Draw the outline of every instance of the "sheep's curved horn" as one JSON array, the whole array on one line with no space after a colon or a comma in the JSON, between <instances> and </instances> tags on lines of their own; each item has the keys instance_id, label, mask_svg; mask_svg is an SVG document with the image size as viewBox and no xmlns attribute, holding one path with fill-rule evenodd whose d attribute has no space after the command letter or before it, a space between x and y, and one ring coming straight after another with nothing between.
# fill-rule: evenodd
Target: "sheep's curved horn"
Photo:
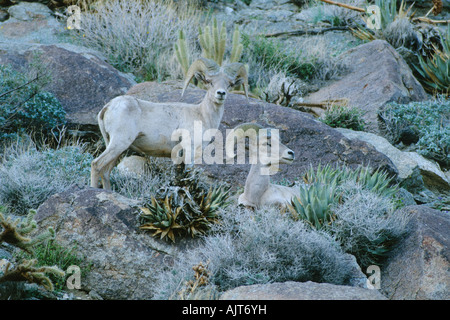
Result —
<instances>
[{"instance_id":1,"label":"sheep's curved horn","mask_svg":"<svg viewBox=\"0 0 450 320\"><path fill-rule=\"evenodd\" d=\"M182 96L183 96L186 89L192 79L195 75L195 74L199 72L203 74L212 73L218 72L220 68L216 62L210 59L204 58L202 57L193 62L187 72L185 81L182 92Z\"/></svg>"},{"instance_id":2,"label":"sheep's curved horn","mask_svg":"<svg viewBox=\"0 0 450 320\"><path fill-rule=\"evenodd\" d=\"M230 76L236 81L241 80L244 87L244 91L247 99L248 101L248 73L246 68L244 64L240 63L232 63L224 67L224 72Z\"/></svg>"},{"instance_id":3,"label":"sheep's curved horn","mask_svg":"<svg viewBox=\"0 0 450 320\"><path fill-rule=\"evenodd\" d=\"M263 127L258 124L254 123L244 123L235 127L232 132L227 135L226 140L226 155L228 156L234 154L234 140L235 136L238 140L239 139L244 137L246 131L251 129L255 130L257 134L258 134L261 129L263 129Z\"/></svg>"}]
</instances>

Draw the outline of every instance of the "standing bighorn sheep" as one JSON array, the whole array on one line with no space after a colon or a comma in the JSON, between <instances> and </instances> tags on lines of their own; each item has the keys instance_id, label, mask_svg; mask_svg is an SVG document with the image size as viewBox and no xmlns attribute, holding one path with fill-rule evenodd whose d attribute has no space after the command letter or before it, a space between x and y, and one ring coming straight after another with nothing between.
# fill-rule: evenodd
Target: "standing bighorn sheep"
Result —
<instances>
[{"instance_id":1,"label":"standing bighorn sheep","mask_svg":"<svg viewBox=\"0 0 450 320\"><path fill-rule=\"evenodd\" d=\"M233 135L228 134L226 143L228 156L234 154L234 145L232 140L235 136L238 140L247 137L247 130L255 130L257 138L259 141L259 147L267 148L267 152L260 152L253 154L257 151L253 148L249 148L249 158L254 157L258 161L252 165L246 180L244 191L238 198L238 204L253 208L259 208L265 205L276 205L285 206L291 203L292 198L299 195L298 188L279 185L271 183L269 173L270 167L274 166L278 169L278 164L291 164L295 158L294 152L279 141L279 136L271 134L271 129L265 129L259 125L252 123L244 123L234 128ZM279 148L272 148L277 145Z\"/></svg>"},{"instance_id":2,"label":"standing bighorn sheep","mask_svg":"<svg viewBox=\"0 0 450 320\"><path fill-rule=\"evenodd\" d=\"M105 105L98 115L98 121L101 132L106 144L106 150L91 163L91 187L98 187L99 178L101 177L103 188L111 189L110 174L120 155L129 148L138 152L157 157L171 157L173 148L177 145L178 141L172 141L172 134L179 129L188 130L193 138L194 122L200 121L204 130L218 128L224 112L224 103L229 89L242 84L248 99L248 78L245 66L240 63L232 63L223 67L218 66L212 59L200 58L193 63L187 72L182 95L194 76L204 84L207 89L206 95L200 104L190 104L178 102L166 103L156 103L142 100L129 96L124 95L115 98ZM191 154L195 154L195 150L205 147L209 142L200 142L199 145L193 145ZM184 163L191 161L185 158Z\"/></svg>"}]
</instances>

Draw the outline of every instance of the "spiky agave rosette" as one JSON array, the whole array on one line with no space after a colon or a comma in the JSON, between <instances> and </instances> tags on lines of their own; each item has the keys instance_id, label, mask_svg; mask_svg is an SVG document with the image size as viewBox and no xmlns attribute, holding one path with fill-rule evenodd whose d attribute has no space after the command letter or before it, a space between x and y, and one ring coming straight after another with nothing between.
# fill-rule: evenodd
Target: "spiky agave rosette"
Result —
<instances>
[{"instance_id":1,"label":"spiky agave rosette","mask_svg":"<svg viewBox=\"0 0 450 320\"><path fill-rule=\"evenodd\" d=\"M173 243L177 237L188 235L195 237L206 233L211 225L219 221L217 212L219 208L228 206L230 193L230 188L223 185L214 187L208 186L200 180L200 174L198 170L186 170L179 181L178 185L170 185L162 188L141 207L141 224L140 229L150 231L154 237L158 236L162 239L170 239Z\"/></svg>"},{"instance_id":2,"label":"spiky agave rosette","mask_svg":"<svg viewBox=\"0 0 450 320\"><path fill-rule=\"evenodd\" d=\"M373 171L368 167L359 166L357 169L351 169L345 166L339 166L333 167L329 164L323 167L320 165L314 170L312 166L305 174L303 178L305 184L300 186L299 195L293 198L289 208L294 217L301 219L309 223L316 228L319 229L332 223L335 219L330 209L332 205L343 201L339 186L346 181L353 181L359 184L363 188L384 196L391 198L397 193L397 187L393 183L392 178L385 172L378 170Z\"/></svg>"}]
</instances>

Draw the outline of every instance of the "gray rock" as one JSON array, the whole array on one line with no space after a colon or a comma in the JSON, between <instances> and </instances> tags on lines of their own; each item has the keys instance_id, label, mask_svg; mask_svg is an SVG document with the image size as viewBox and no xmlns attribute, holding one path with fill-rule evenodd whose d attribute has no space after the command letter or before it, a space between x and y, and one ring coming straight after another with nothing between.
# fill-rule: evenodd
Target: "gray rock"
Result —
<instances>
[{"instance_id":1,"label":"gray rock","mask_svg":"<svg viewBox=\"0 0 450 320\"><path fill-rule=\"evenodd\" d=\"M52 78L51 84L45 89L53 94L58 98L67 114L69 129L79 129L83 131L98 131L97 114L105 104L113 98L126 92L135 82L105 62L101 55L97 55L94 51L79 47L67 45L49 45L6 43L0 43L0 64L9 64L17 70L26 69L36 53L40 53L41 64L47 65Z\"/></svg>"},{"instance_id":2,"label":"gray rock","mask_svg":"<svg viewBox=\"0 0 450 320\"><path fill-rule=\"evenodd\" d=\"M244 286L233 289L227 291L221 296L221 300L386 300L386 298L376 290L354 287L321 283L307 282L302 283L289 281L284 283L276 283L257 285Z\"/></svg>"},{"instance_id":3,"label":"gray rock","mask_svg":"<svg viewBox=\"0 0 450 320\"><path fill-rule=\"evenodd\" d=\"M147 234L139 234L138 229L137 213L132 201L115 193L98 189L73 187L64 192L51 197L38 208L35 218L39 227L43 230L51 226L55 229L58 243L68 248L77 245L77 253L85 258L86 263L91 264L91 271L81 279L82 290L87 292L94 290L104 299L149 299L153 297L152 285L154 281L154 276L164 265L164 253L173 250L163 243L158 243Z\"/></svg>"},{"instance_id":4,"label":"gray rock","mask_svg":"<svg viewBox=\"0 0 450 320\"><path fill-rule=\"evenodd\" d=\"M316 103L324 100L345 98L349 99L349 106L359 108L365 112L365 118L369 124L368 130L375 133L379 132L377 114L387 102L407 103L413 101L422 101L427 99L427 95L421 85L414 77L409 67L400 55L395 50L393 47L383 40L375 40L351 49L340 56L341 61L348 66L349 70L348 74L336 81L305 97L305 102L311 102Z\"/></svg>"},{"instance_id":5,"label":"gray rock","mask_svg":"<svg viewBox=\"0 0 450 320\"><path fill-rule=\"evenodd\" d=\"M293 109L279 106L255 99L250 98L248 103L244 96L239 94L230 94L225 103L225 109L221 124L219 128L223 137L226 137L226 130L245 122L256 122L262 125L280 129L281 141L294 151L297 159L290 165L282 165L280 174L272 176L273 181L279 181L284 178L291 181L301 176L312 164L315 168L320 163L345 163L352 167L362 164L370 165L375 168L385 170L391 175L396 176L397 170L391 161L384 155L376 150L373 146L361 141L348 139L338 132L307 114ZM127 94L146 100L157 102L180 101L182 83L174 82L161 83L151 82L145 82L132 87ZM216 164L202 166L211 178L225 180L235 186L244 185L250 165L242 164ZM203 99L206 91L190 86L186 91L183 102L198 103Z\"/></svg>"},{"instance_id":6,"label":"gray rock","mask_svg":"<svg viewBox=\"0 0 450 320\"><path fill-rule=\"evenodd\" d=\"M409 206L402 209L398 214L411 214L411 219L408 226L410 233L400 241L390 253L388 258L381 270L381 292L390 299L397 300L450 300L450 215L424 206Z\"/></svg>"},{"instance_id":7,"label":"gray rock","mask_svg":"<svg viewBox=\"0 0 450 320\"><path fill-rule=\"evenodd\" d=\"M25 21L29 21L35 19L44 19L51 16L52 12L48 7L43 4L36 2L27 2L23 1L14 6L9 7L8 11L11 17L16 18L14 19Z\"/></svg>"},{"instance_id":8,"label":"gray rock","mask_svg":"<svg viewBox=\"0 0 450 320\"><path fill-rule=\"evenodd\" d=\"M450 182L442 170L433 162L414 152L408 152L402 151L393 146L384 138L371 133L359 131L355 131L347 129L337 128L335 129L350 139L357 139L371 144L375 149L389 157L396 167L399 173L398 177L400 182L411 192L419 191L425 188L443 190L450 190Z\"/></svg>"}]
</instances>

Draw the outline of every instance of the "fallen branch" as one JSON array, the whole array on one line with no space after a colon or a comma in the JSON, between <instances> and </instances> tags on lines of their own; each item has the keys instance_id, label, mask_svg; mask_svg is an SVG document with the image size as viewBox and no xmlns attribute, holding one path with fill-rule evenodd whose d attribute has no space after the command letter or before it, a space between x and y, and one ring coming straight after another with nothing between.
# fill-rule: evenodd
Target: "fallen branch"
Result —
<instances>
[{"instance_id":1,"label":"fallen branch","mask_svg":"<svg viewBox=\"0 0 450 320\"><path fill-rule=\"evenodd\" d=\"M323 100L324 101L318 103L302 102L298 102L291 104L295 107L315 107L327 110L326 109L337 105L342 106L348 106L349 100L346 98L339 98L341 99L337 99Z\"/></svg>"},{"instance_id":2,"label":"fallen branch","mask_svg":"<svg viewBox=\"0 0 450 320\"><path fill-rule=\"evenodd\" d=\"M326 32L333 31L344 31L349 30L349 27L337 26L336 27L332 27L319 29L306 30L304 29L289 31L273 33L264 35L266 38L283 36L287 35L288 36L294 36L313 35L322 34Z\"/></svg>"},{"instance_id":3,"label":"fallen branch","mask_svg":"<svg viewBox=\"0 0 450 320\"><path fill-rule=\"evenodd\" d=\"M419 21L432 24L441 24L450 23L450 20L436 20L425 17L418 17L411 20L414 22Z\"/></svg>"},{"instance_id":4,"label":"fallen branch","mask_svg":"<svg viewBox=\"0 0 450 320\"><path fill-rule=\"evenodd\" d=\"M323 2L334 5L342 7L356 11L364 13L367 11L365 9L353 6L350 5L337 2L328 0L320 0Z\"/></svg>"},{"instance_id":5,"label":"fallen branch","mask_svg":"<svg viewBox=\"0 0 450 320\"><path fill-rule=\"evenodd\" d=\"M1 93L0 96L1 97L15 91L20 89L35 81L39 79L39 75L38 74L35 78L17 87L5 92Z\"/></svg>"}]
</instances>

